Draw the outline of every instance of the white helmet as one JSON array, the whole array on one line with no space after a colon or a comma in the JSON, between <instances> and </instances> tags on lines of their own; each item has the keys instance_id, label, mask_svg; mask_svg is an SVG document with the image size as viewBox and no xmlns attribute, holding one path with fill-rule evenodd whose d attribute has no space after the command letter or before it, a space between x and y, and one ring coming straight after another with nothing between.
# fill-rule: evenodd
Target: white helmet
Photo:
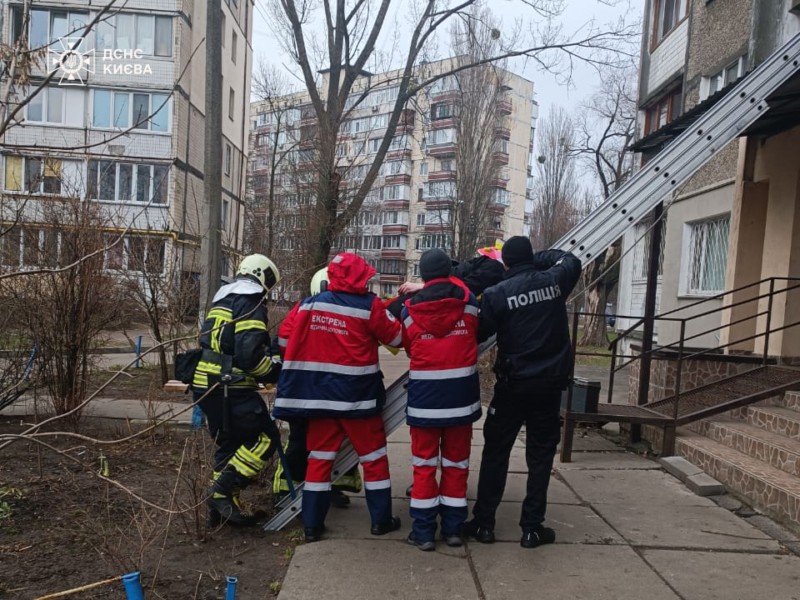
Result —
<instances>
[{"instance_id":1,"label":"white helmet","mask_svg":"<svg viewBox=\"0 0 800 600\"><path fill-rule=\"evenodd\" d=\"M313 276L310 283L310 290L312 295L318 294L327 290L329 280L327 267L326 267L316 272Z\"/></svg>"},{"instance_id":2,"label":"white helmet","mask_svg":"<svg viewBox=\"0 0 800 600\"><path fill-rule=\"evenodd\" d=\"M271 260L265 256L260 254L252 254L244 258L241 262L237 272L237 276L248 275L254 277L262 286L265 290L269 290L277 283L280 278L279 270Z\"/></svg>"}]
</instances>

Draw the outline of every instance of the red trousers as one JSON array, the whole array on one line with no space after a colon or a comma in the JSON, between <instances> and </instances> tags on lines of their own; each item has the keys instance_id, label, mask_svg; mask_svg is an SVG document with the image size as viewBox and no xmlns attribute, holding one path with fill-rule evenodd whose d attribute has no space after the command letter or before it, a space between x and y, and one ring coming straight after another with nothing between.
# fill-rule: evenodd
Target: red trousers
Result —
<instances>
[{"instance_id":1,"label":"red trousers","mask_svg":"<svg viewBox=\"0 0 800 600\"><path fill-rule=\"evenodd\" d=\"M371 417L354 419L332 418L311 418L308 423L307 444L309 455L303 494L303 519L306 527L322 527L328 509L333 467L337 455L346 435L359 457L363 472L363 477L366 500L373 524L383 524L391 521L391 489L384 423L380 414Z\"/></svg>"},{"instance_id":2,"label":"red trousers","mask_svg":"<svg viewBox=\"0 0 800 600\"><path fill-rule=\"evenodd\" d=\"M442 531L446 534L458 534L460 527L467 515L467 502L466 498L469 470L469 459L471 447L472 424L440 428L411 427L413 478L411 501L411 515L416 538L421 541L432 540L436 526L436 516L442 514ZM441 454L441 479L437 483L437 469Z\"/></svg>"}]
</instances>

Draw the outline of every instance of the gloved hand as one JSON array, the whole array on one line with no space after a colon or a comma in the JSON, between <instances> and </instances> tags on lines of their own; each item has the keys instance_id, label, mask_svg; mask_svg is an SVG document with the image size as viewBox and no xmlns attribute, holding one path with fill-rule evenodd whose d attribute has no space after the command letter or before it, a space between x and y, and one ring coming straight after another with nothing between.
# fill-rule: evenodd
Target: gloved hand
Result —
<instances>
[{"instance_id":1,"label":"gloved hand","mask_svg":"<svg viewBox=\"0 0 800 600\"><path fill-rule=\"evenodd\" d=\"M282 368L282 359L278 356L272 356L271 359L272 363L273 363L271 368L267 374L256 379L260 383L269 384L277 382Z\"/></svg>"},{"instance_id":2,"label":"gloved hand","mask_svg":"<svg viewBox=\"0 0 800 600\"><path fill-rule=\"evenodd\" d=\"M279 344L279 337L276 335L272 337L270 344L269 351L273 357L277 357L281 355L281 348Z\"/></svg>"}]
</instances>

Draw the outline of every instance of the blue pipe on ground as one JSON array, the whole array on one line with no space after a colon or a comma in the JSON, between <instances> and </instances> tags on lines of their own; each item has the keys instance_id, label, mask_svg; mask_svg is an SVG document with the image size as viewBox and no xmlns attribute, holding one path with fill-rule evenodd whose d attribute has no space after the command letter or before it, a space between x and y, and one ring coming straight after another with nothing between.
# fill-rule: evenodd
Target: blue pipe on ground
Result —
<instances>
[{"instance_id":1,"label":"blue pipe on ground","mask_svg":"<svg viewBox=\"0 0 800 600\"><path fill-rule=\"evenodd\" d=\"M234 576L227 576L226 579L227 581L226 598L225 600L235 600L235 595L236 587L238 580L238 578Z\"/></svg>"},{"instance_id":2,"label":"blue pipe on ground","mask_svg":"<svg viewBox=\"0 0 800 600\"><path fill-rule=\"evenodd\" d=\"M122 579L126 594L127 600L144 600L143 590L142 589L140 579L140 572L136 571L122 576Z\"/></svg>"}]
</instances>

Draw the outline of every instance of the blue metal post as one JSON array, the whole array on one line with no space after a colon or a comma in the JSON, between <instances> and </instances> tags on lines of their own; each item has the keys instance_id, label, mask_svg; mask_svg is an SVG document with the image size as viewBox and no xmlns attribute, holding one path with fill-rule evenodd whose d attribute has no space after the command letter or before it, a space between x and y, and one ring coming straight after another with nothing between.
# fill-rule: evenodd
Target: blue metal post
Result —
<instances>
[{"instance_id":1,"label":"blue metal post","mask_svg":"<svg viewBox=\"0 0 800 600\"><path fill-rule=\"evenodd\" d=\"M122 579L126 594L127 600L144 600L144 596L140 580L140 572L136 571L122 576Z\"/></svg>"},{"instance_id":2,"label":"blue metal post","mask_svg":"<svg viewBox=\"0 0 800 600\"><path fill-rule=\"evenodd\" d=\"M235 600L235 595L236 587L238 580L238 578L234 576L227 576L226 579L227 581L226 596L225 600Z\"/></svg>"},{"instance_id":3,"label":"blue metal post","mask_svg":"<svg viewBox=\"0 0 800 600\"><path fill-rule=\"evenodd\" d=\"M140 368L140 359L141 351L142 337L140 334L138 337L137 335L136 350L136 359L135 363L134 368Z\"/></svg>"}]
</instances>

